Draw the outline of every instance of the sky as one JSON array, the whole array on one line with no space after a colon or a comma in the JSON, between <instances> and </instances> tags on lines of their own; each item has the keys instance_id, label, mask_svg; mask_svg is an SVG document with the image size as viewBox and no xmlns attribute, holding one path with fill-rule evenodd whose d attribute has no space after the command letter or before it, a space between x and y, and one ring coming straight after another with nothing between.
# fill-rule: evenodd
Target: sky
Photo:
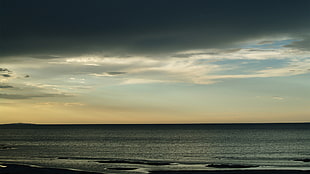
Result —
<instances>
[{"instance_id":1,"label":"sky","mask_svg":"<svg viewBox=\"0 0 310 174\"><path fill-rule=\"evenodd\" d=\"M310 122L310 0L258 0L248 1L242 0L158 0L154 1L136 0L45 0L0 0L0 123L90 124L161 123L243 123Z\"/></svg>"}]
</instances>

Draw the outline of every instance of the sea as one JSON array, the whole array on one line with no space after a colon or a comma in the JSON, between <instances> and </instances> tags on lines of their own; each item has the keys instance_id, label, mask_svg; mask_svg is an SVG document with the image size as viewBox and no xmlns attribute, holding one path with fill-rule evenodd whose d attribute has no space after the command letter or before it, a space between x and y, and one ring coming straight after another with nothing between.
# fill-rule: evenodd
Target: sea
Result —
<instances>
[{"instance_id":1,"label":"sea","mask_svg":"<svg viewBox=\"0 0 310 174\"><path fill-rule=\"evenodd\" d=\"M43 125L21 124L0 125L0 162L5 163L25 164L35 166L80 170L116 174L122 173L131 174L147 173L154 170L228 170L235 169L248 170L283 169L310 170L310 123L296 123L282 124L140 124L72 125Z\"/></svg>"}]
</instances>

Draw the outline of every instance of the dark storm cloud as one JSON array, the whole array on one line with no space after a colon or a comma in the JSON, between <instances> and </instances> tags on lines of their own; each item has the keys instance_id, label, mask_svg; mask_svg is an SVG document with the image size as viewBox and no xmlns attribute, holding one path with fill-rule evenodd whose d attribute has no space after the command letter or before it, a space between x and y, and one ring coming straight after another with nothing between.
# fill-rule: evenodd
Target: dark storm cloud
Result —
<instances>
[{"instance_id":1,"label":"dark storm cloud","mask_svg":"<svg viewBox=\"0 0 310 174\"><path fill-rule=\"evenodd\" d=\"M235 42L251 38L283 34L296 35L309 31L310 27L310 1L301 0L297 1L272 1L268 0L250 1L194 0L169 0L144 1L96 0L89 1L75 0L50 0L44 1L36 0L2 0L0 12L1 24L0 56L28 55L41 58L56 58L60 56L100 53L116 55L123 54L153 54L166 53L189 49L230 47Z\"/></svg>"}]
</instances>

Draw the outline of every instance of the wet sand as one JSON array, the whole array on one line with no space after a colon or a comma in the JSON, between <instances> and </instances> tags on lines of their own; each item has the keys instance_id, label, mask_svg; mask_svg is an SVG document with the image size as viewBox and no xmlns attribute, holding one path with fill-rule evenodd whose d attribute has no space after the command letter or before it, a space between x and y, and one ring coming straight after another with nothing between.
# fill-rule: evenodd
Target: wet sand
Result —
<instances>
[{"instance_id":1,"label":"wet sand","mask_svg":"<svg viewBox=\"0 0 310 174\"><path fill-rule=\"evenodd\" d=\"M310 174L310 171L291 170L228 170L222 171L224 170L210 171L187 171L183 170L185 171L153 171L149 173L152 174Z\"/></svg>"},{"instance_id":2,"label":"wet sand","mask_svg":"<svg viewBox=\"0 0 310 174\"><path fill-rule=\"evenodd\" d=\"M98 174L100 173L81 171L65 169L50 168L36 167L28 166L24 165L10 164L0 164L0 174Z\"/></svg>"}]
</instances>

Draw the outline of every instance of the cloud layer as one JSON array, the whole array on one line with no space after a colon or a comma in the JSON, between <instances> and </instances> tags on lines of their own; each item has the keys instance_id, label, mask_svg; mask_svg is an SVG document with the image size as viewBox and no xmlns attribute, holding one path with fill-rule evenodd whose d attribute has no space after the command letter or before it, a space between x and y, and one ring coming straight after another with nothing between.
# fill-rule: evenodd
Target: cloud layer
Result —
<instances>
[{"instance_id":1,"label":"cloud layer","mask_svg":"<svg viewBox=\"0 0 310 174\"><path fill-rule=\"evenodd\" d=\"M82 1L40 1L34 0L26 1L4 0L1 6L1 19L3 26L1 30L0 53L1 57L8 56L25 55L43 58L53 58L65 56L76 56L84 54L101 54L117 56L132 55L157 55L186 50L197 49L230 47L246 40L270 36L277 36L286 35L299 37L306 40L292 45L298 47L305 47L308 39L303 34L308 32L310 28L310 18L309 6L310 2L305 0L296 1L245 1L241 0L235 1L202 0L190 1L166 1L162 0L151 2L137 0L133 1L106 1L96 0L86 3Z\"/></svg>"},{"instance_id":2,"label":"cloud layer","mask_svg":"<svg viewBox=\"0 0 310 174\"><path fill-rule=\"evenodd\" d=\"M281 116L294 116L294 120L307 120L309 102L310 46L310 0L293 1L267 0L252 1L244 0L158 0L154 1L136 0L94 0L90 1L74 0L1 0L0 11L0 95L2 115L14 115L0 119L10 121L24 119L57 123L109 123L148 123L152 121L187 122L230 121L234 122L259 121L282 121Z\"/></svg>"}]
</instances>

